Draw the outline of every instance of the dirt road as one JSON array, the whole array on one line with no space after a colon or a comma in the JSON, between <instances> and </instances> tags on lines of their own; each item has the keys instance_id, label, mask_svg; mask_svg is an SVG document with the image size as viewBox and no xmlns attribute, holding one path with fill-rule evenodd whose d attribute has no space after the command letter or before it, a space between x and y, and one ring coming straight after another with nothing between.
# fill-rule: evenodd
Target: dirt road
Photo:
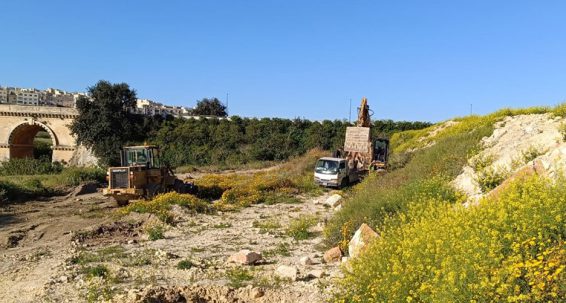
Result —
<instances>
[{"instance_id":1,"label":"dirt road","mask_svg":"<svg viewBox=\"0 0 566 303\"><path fill-rule=\"evenodd\" d=\"M174 208L175 224L165 226L164 239L148 240L148 227L157 224L158 219L150 215L136 214L118 218L114 202L96 193L76 197L70 196L4 206L0 210L0 289L4 302L96 302L100 301L135 302L152 298L160 302L256 302L322 302L331 282L338 273L338 266L322 264L323 249L321 232L323 223L333 212L321 204L329 194L314 198L300 197L301 203L251 206L240 211L210 215L188 213L184 208ZM310 228L309 239L296 241L285 232L290 222L297 218L306 218L320 223ZM264 260L253 266L227 264L228 257L242 249L248 249L262 253ZM281 264L296 267L299 276L291 280L277 278L274 273ZM300 259L308 256L315 264L305 265Z\"/></svg>"}]
</instances>

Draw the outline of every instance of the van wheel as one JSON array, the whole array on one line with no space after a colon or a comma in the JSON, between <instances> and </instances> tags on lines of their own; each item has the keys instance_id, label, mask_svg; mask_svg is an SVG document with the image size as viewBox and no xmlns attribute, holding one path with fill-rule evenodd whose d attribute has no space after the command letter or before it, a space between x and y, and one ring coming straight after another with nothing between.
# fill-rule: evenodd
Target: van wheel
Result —
<instances>
[{"instance_id":1,"label":"van wheel","mask_svg":"<svg viewBox=\"0 0 566 303\"><path fill-rule=\"evenodd\" d=\"M340 186L340 188L344 188L348 186L349 184L349 179L350 178L346 177L342 179Z\"/></svg>"}]
</instances>

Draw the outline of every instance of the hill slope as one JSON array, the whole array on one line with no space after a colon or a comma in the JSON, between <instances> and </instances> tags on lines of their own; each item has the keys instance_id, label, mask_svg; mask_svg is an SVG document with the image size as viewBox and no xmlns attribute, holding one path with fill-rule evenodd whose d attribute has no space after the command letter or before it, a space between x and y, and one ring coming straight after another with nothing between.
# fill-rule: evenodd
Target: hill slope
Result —
<instances>
[{"instance_id":1,"label":"hill slope","mask_svg":"<svg viewBox=\"0 0 566 303\"><path fill-rule=\"evenodd\" d=\"M337 301L348 302L474 302L497 301L520 302L559 301L566 297L566 255L564 214L566 214L566 189L562 177L566 155L563 127L564 105L556 108L538 108L522 110L505 110L483 117L475 116L455 119L423 130L405 132L394 135L392 142L395 153L391 163L397 168L387 174L368 178L358 186L343 208L329 223L326 232L328 243L339 243L344 249L352 234L364 222L377 230L381 237L372 243L361 256L348 262L344 268L345 278L339 283Z\"/></svg>"}]
</instances>

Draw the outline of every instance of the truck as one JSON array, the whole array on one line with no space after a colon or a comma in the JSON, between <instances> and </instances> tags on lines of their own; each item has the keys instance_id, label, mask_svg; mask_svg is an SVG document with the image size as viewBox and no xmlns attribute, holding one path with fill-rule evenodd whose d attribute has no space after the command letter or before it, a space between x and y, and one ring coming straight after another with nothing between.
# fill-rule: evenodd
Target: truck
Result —
<instances>
[{"instance_id":1,"label":"truck","mask_svg":"<svg viewBox=\"0 0 566 303\"><path fill-rule=\"evenodd\" d=\"M358 119L355 127L347 127L345 139L344 148L338 151L331 157L324 157L317 160L314 171L314 180L316 184L327 187L334 187L341 188L347 186L352 183L357 182L371 171L382 171L386 169L387 165L389 150L389 140L386 138L381 138L371 139L371 132L370 111L367 103L367 99L363 97L358 113Z\"/></svg>"},{"instance_id":2,"label":"truck","mask_svg":"<svg viewBox=\"0 0 566 303\"><path fill-rule=\"evenodd\" d=\"M142 146L134 146L124 147L120 152L121 166L117 167L110 167L107 173L108 187L103 189L103 195L113 197L117 202L119 206L127 205L129 201L143 198L150 199L159 194L171 191L175 191L181 193L190 193L196 190L192 183L187 183L177 178L170 167L161 161L161 152L159 146L149 145Z\"/></svg>"}]
</instances>

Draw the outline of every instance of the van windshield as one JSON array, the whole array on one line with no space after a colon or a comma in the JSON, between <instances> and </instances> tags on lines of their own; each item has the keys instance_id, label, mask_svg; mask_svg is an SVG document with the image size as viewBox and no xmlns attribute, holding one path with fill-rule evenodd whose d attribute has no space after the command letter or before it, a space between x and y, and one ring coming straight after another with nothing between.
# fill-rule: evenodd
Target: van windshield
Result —
<instances>
[{"instance_id":1,"label":"van windshield","mask_svg":"<svg viewBox=\"0 0 566 303\"><path fill-rule=\"evenodd\" d=\"M326 160L318 160L315 167L315 172L323 174L336 174L338 171L339 166L339 162L338 161Z\"/></svg>"}]
</instances>

